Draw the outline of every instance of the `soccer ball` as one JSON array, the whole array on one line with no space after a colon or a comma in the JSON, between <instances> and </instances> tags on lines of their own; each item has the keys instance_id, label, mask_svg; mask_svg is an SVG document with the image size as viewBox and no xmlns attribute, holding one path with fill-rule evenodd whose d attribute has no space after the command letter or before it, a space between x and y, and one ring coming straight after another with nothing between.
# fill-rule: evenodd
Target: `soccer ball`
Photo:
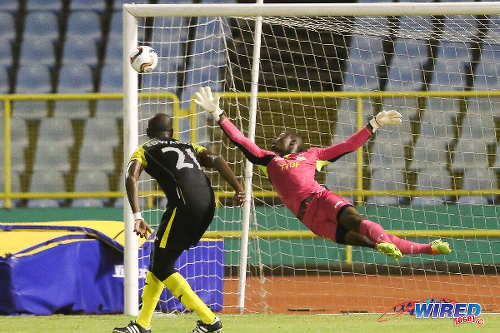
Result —
<instances>
[{"instance_id":1,"label":"soccer ball","mask_svg":"<svg viewBox=\"0 0 500 333\"><path fill-rule=\"evenodd\" d=\"M147 73L152 72L158 63L158 56L155 50L148 46L140 46L130 52L129 55L130 63L133 69L140 73Z\"/></svg>"}]
</instances>

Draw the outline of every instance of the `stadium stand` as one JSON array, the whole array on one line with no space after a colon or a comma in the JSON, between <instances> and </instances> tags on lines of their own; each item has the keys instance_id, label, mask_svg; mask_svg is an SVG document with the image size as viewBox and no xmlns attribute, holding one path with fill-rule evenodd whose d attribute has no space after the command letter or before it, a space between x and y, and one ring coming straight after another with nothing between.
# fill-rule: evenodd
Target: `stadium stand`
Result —
<instances>
[{"instance_id":1,"label":"stadium stand","mask_svg":"<svg viewBox=\"0 0 500 333\"><path fill-rule=\"evenodd\" d=\"M91 66L96 66L98 61L97 52L97 47L95 42L92 38L88 38L84 36L67 36L67 37L64 43L63 52L63 64L83 64Z\"/></svg>"},{"instance_id":2,"label":"stadium stand","mask_svg":"<svg viewBox=\"0 0 500 333\"><path fill-rule=\"evenodd\" d=\"M63 6L63 0L27 0L26 3L26 9L28 12L31 11L47 11L56 12L56 13L61 11Z\"/></svg>"},{"instance_id":3,"label":"stadium stand","mask_svg":"<svg viewBox=\"0 0 500 333\"><path fill-rule=\"evenodd\" d=\"M391 168L378 168L373 170L371 176L372 176L370 189L379 191L396 190L405 190L403 178L403 170L392 167ZM380 205L395 205L399 204L399 197L395 196L375 196L367 198L367 203L375 204Z\"/></svg>"},{"instance_id":4,"label":"stadium stand","mask_svg":"<svg viewBox=\"0 0 500 333\"><path fill-rule=\"evenodd\" d=\"M466 168L464 174L464 183L463 190L475 190L479 189L488 190L496 189L497 187L496 174L494 170L490 168L484 167L479 167L475 168ZM493 199L491 196L460 196L457 202L459 204L465 204L486 205L491 203Z\"/></svg>"},{"instance_id":5,"label":"stadium stand","mask_svg":"<svg viewBox=\"0 0 500 333\"><path fill-rule=\"evenodd\" d=\"M94 91L94 85L91 68L87 65L83 64L64 64L59 73L59 79L57 91L59 93L88 93ZM75 114L75 116L88 114L89 104L87 100L60 100L55 102L55 114L59 114L68 110Z\"/></svg>"},{"instance_id":6,"label":"stadium stand","mask_svg":"<svg viewBox=\"0 0 500 333\"><path fill-rule=\"evenodd\" d=\"M18 69L17 74L16 87L15 92L21 94L49 93L52 92L50 69L47 65L21 65ZM13 102L13 115L17 117L26 118L39 118L46 117L48 113L46 101L35 100L33 101L19 101Z\"/></svg>"},{"instance_id":7,"label":"stadium stand","mask_svg":"<svg viewBox=\"0 0 500 333\"><path fill-rule=\"evenodd\" d=\"M33 170L36 171L53 170L63 172L69 172L70 170L69 158L68 154L69 152L67 144L52 144L42 141L39 137L39 142L37 146L35 154L35 158Z\"/></svg>"},{"instance_id":8,"label":"stadium stand","mask_svg":"<svg viewBox=\"0 0 500 333\"><path fill-rule=\"evenodd\" d=\"M104 12L106 8L106 1L98 0L72 0L70 4L70 9L71 11L82 10L91 10L100 13ZM118 2L120 1L115 1Z\"/></svg>"},{"instance_id":9,"label":"stadium stand","mask_svg":"<svg viewBox=\"0 0 500 333\"><path fill-rule=\"evenodd\" d=\"M92 11L73 11L68 17L68 21L66 31L66 35L75 37L80 36L87 38L90 38L97 41L102 38L101 25L101 20L99 16L96 12Z\"/></svg>"},{"instance_id":10,"label":"stadium stand","mask_svg":"<svg viewBox=\"0 0 500 333\"><path fill-rule=\"evenodd\" d=\"M107 174L104 172L99 170L97 171L82 171L78 172L75 182L75 192L84 192L109 191L109 180ZM91 198L87 199L77 199L73 200L73 206L84 207L101 207L104 205L104 201L101 199L96 199Z\"/></svg>"},{"instance_id":11,"label":"stadium stand","mask_svg":"<svg viewBox=\"0 0 500 333\"><path fill-rule=\"evenodd\" d=\"M20 58L19 60L21 64L26 65L39 64L43 65L54 66L56 62L55 51L54 44L50 38L42 38L31 35L24 38L21 44L20 51Z\"/></svg>"},{"instance_id":12,"label":"stadium stand","mask_svg":"<svg viewBox=\"0 0 500 333\"><path fill-rule=\"evenodd\" d=\"M444 168L431 168L422 170L418 175L416 190L447 190L451 189L451 177L448 171ZM446 200L446 198L442 196L426 196L424 197L415 197L411 202L412 205L439 205L443 204Z\"/></svg>"},{"instance_id":13,"label":"stadium stand","mask_svg":"<svg viewBox=\"0 0 500 333\"><path fill-rule=\"evenodd\" d=\"M24 38L28 37L39 38L46 38L55 41L59 38L59 33L58 20L56 14L50 12L42 11L34 11L28 13L25 18L24 33Z\"/></svg>"},{"instance_id":14,"label":"stadium stand","mask_svg":"<svg viewBox=\"0 0 500 333\"><path fill-rule=\"evenodd\" d=\"M31 179L30 187L29 188L30 192L65 192L66 190L62 172L52 170L48 170L40 170L33 172ZM35 199L33 200L29 200L28 207L33 208L59 207L61 200L55 199Z\"/></svg>"},{"instance_id":15,"label":"stadium stand","mask_svg":"<svg viewBox=\"0 0 500 333\"><path fill-rule=\"evenodd\" d=\"M13 16L10 13L6 12L1 12L0 10L0 41L4 45L7 43L9 43L14 39L16 34L15 29L15 25Z\"/></svg>"},{"instance_id":16,"label":"stadium stand","mask_svg":"<svg viewBox=\"0 0 500 333\"><path fill-rule=\"evenodd\" d=\"M0 94L4 94L9 92L10 87L9 86L8 69L6 66L2 65L0 67ZM2 113L3 111L3 102L1 108Z\"/></svg>"}]
</instances>

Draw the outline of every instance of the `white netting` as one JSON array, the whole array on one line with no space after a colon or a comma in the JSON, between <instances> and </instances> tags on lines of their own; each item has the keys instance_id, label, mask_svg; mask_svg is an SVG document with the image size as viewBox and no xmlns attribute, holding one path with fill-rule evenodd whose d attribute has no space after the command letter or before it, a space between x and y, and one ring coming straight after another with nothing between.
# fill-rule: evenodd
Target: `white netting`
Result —
<instances>
[{"instance_id":1,"label":"white netting","mask_svg":"<svg viewBox=\"0 0 500 333\"><path fill-rule=\"evenodd\" d=\"M494 192L498 188L496 167L500 164L500 114L499 95L470 96L470 92L497 91L500 57L500 17L460 16L418 17L340 17L334 18L298 17L264 18L258 92L268 94L258 99L256 144L269 150L271 140L284 130L300 134L309 146L327 146L344 140L357 130L359 118L364 125L368 117L381 111L395 109L403 114L403 125L382 129L364 145L361 164L356 152L345 156L318 174L319 181L356 204L361 212L390 230L411 231L410 240L426 242L452 231L446 238L455 252L447 256L408 255L397 263L369 249L348 249L333 242L304 235L305 228L279 201L266 177L255 167L253 177L254 198L250 223L251 238L249 243L248 274L245 309L256 312L319 311L390 311L394 305L405 301L439 296L462 301L477 301L493 311L500 311L500 296L493 286L498 285L499 242L497 238L481 236L482 231L500 228ZM244 158L207 114L193 107L191 97L201 86L210 85L214 91L222 93L221 106L244 134L248 134L254 19L233 17L157 17L139 20L139 43L152 46L159 54L159 65L153 73L142 75L140 92L172 93L179 102L167 96L140 99L139 132L143 141L148 118L157 112L166 112L177 118L177 138L203 145L224 157L238 176L243 174ZM225 238L223 307L226 312L236 310L240 238ZM209 176L220 201L210 231L240 231L241 209L231 207L223 192L231 190L218 174L208 171ZM149 211L148 219L155 227L159 224L165 201L147 194L143 204ZM411 91L413 95L383 97L383 93L364 95L357 93ZM440 190L485 190L478 195L436 192ZM144 178L140 191L156 191L155 182ZM251 234L266 231L297 231L290 236ZM472 237L462 234L462 230L478 233ZM331 93L354 93L351 97ZM415 190L425 192L392 193ZM357 189L377 191L360 193Z\"/></svg>"}]
</instances>

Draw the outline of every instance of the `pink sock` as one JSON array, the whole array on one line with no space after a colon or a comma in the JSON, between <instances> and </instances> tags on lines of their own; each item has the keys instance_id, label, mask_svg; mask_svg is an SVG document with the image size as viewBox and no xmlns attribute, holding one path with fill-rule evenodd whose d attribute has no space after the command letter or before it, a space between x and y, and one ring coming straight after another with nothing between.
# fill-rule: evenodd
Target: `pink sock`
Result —
<instances>
[{"instance_id":1,"label":"pink sock","mask_svg":"<svg viewBox=\"0 0 500 333\"><path fill-rule=\"evenodd\" d=\"M406 240L400 238L396 236L388 234L388 235L390 242L397 246L403 254L432 254L431 244L424 244L413 242Z\"/></svg>"},{"instance_id":2,"label":"pink sock","mask_svg":"<svg viewBox=\"0 0 500 333\"><path fill-rule=\"evenodd\" d=\"M385 242L390 242L390 240L385 230L380 224L373 222L369 220L363 220L360 225L360 234L361 234L367 237L376 243Z\"/></svg>"}]
</instances>

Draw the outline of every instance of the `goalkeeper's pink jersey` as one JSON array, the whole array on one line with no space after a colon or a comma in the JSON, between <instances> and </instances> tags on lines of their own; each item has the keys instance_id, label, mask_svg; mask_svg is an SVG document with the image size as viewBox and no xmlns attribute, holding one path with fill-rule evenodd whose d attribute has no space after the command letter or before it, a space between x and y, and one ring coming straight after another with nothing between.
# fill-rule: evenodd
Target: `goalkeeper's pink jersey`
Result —
<instances>
[{"instance_id":1,"label":"goalkeeper's pink jersey","mask_svg":"<svg viewBox=\"0 0 500 333\"><path fill-rule=\"evenodd\" d=\"M242 151L249 160L255 164L265 166L269 178L284 204L297 216L300 205L302 201L311 195L327 190L315 180L318 161L326 161L333 162L347 153L354 151L365 143L371 134L371 130L365 127L354 134L345 141L326 148L311 148L304 152L297 153L281 157L273 152L262 149L242 134L238 129L227 117L223 117L220 122L221 127L225 133Z\"/></svg>"}]
</instances>

